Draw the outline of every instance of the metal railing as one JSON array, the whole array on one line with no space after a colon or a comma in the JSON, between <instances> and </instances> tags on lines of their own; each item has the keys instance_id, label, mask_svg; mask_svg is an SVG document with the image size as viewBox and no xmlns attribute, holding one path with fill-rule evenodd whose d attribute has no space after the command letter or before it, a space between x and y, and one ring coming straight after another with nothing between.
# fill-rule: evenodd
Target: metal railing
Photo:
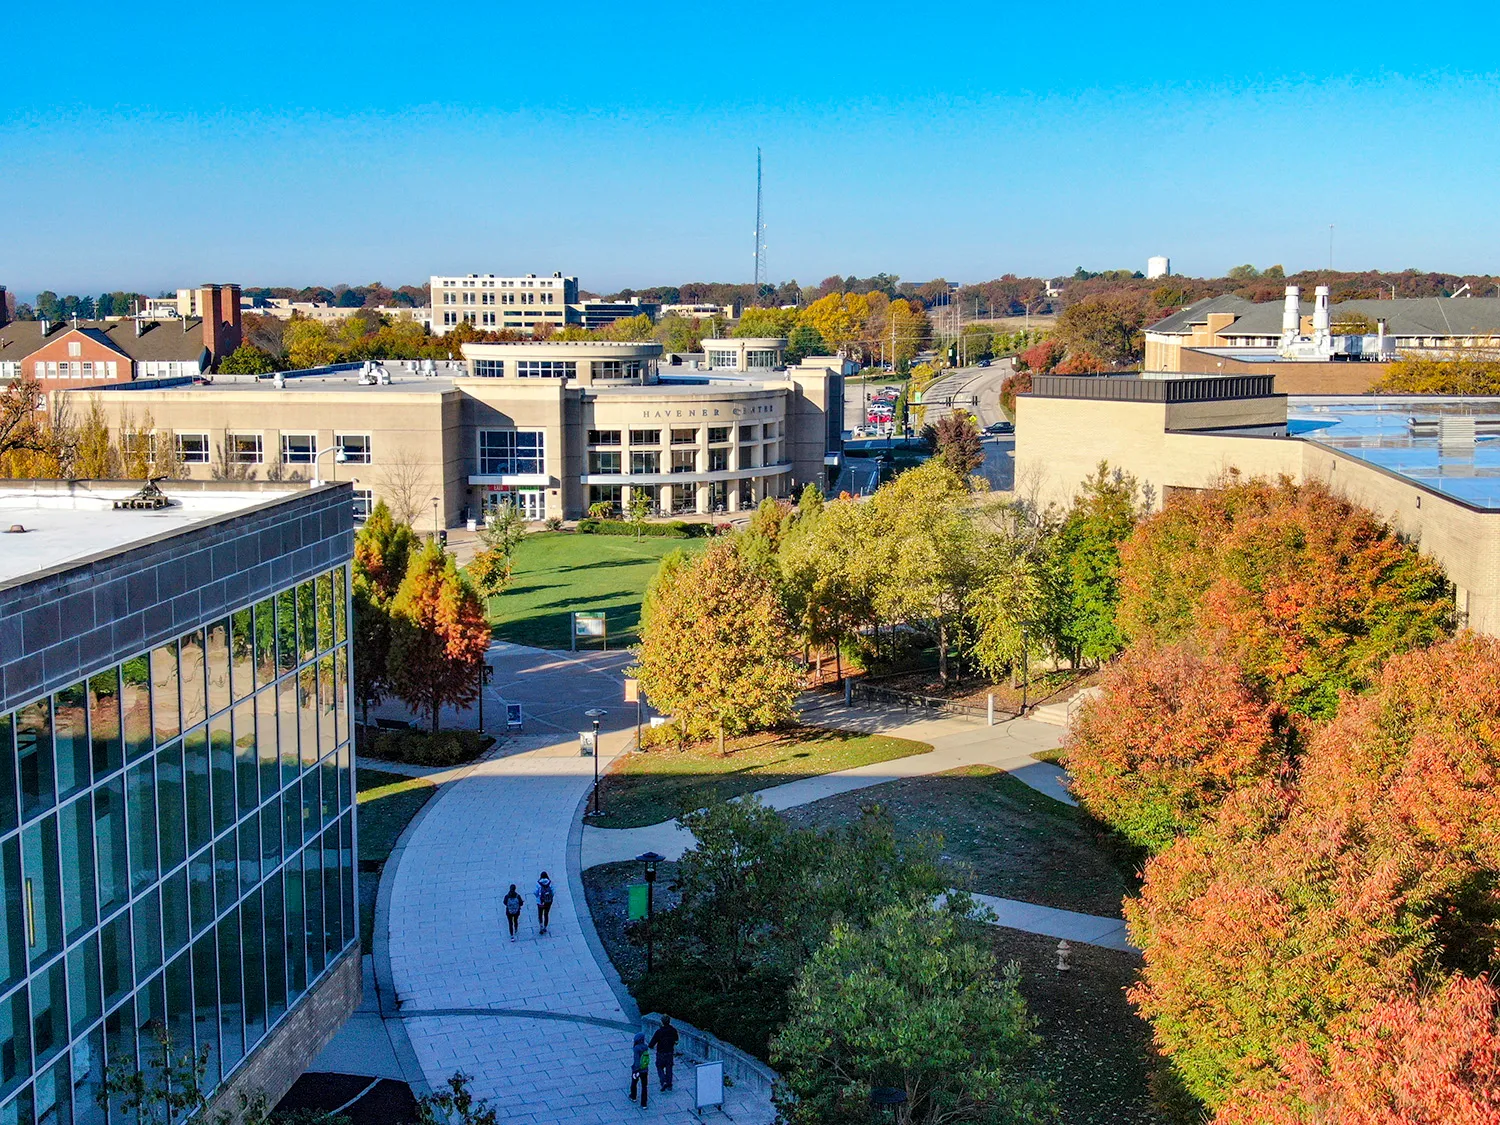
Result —
<instances>
[{"instance_id":1,"label":"metal railing","mask_svg":"<svg viewBox=\"0 0 1500 1125\"><path fill-rule=\"evenodd\" d=\"M851 701L879 707L900 708L907 712L916 711L931 716L948 716L988 723L991 712L988 702L977 703L891 689L854 681L851 686ZM1013 709L995 705L993 712L996 716L1014 717L1018 713Z\"/></svg>"}]
</instances>

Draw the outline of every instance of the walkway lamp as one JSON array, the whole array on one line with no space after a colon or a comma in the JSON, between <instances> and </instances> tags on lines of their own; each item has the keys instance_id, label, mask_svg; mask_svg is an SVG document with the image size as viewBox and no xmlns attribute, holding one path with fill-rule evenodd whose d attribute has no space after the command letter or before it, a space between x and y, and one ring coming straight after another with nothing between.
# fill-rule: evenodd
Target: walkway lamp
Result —
<instances>
[{"instance_id":1,"label":"walkway lamp","mask_svg":"<svg viewBox=\"0 0 1500 1125\"><path fill-rule=\"evenodd\" d=\"M586 716L592 720L593 732L593 748L592 753L594 774L593 791L594 816L600 816L599 785L599 733L600 719L607 714L607 710L597 708L593 708L585 712Z\"/></svg>"},{"instance_id":2,"label":"walkway lamp","mask_svg":"<svg viewBox=\"0 0 1500 1125\"><path fill-rule=\"evenodd\" d=\"M872 1089L869 1100L871 1107L881 1120L895 1120L900 1107L907 1104L908 1098L904 1089L897 1087L879 1086ZM890 1117L885 1116L888 1109Z\"/></svg>"},{"instance_id":3,"label":"walkway lamp","mask_svg":"<svg viewBox=\"0 0 1500 1125\"><path fill-rule=\"evenodd\" d=\"M658 864L665 861L665 857L651 850L637 857L637 860L644 864L644 871L647 887L647 947L646 970L649 974L653 967L653 926L654 904L654 883L656 879Z\"/></svg>"}]
</instances>

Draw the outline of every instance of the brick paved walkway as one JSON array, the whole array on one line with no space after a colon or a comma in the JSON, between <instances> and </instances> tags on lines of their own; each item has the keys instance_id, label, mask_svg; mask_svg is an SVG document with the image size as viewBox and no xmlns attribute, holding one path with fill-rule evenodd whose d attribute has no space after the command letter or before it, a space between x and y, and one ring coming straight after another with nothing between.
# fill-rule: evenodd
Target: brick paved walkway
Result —
<instances>
[{"instance_id":1,"label":"brick paved walkway","mask_svg":"<svg viewBox=\"0 0 1500 1125\"><path fill-rule=\"evenodd\" d=\"M620 674L629 654L556 654L498 644L491 652L497 696L525 706L529 730L502 747L502 756L483 762L443 786L406 838L389 881L387 958L376 958L387 1022L396 1015L427 1085L437 1087L458 1069L474 1076L473 1092L493 1100L507 1123L607 1125L645 1117L672 1122L693 1120L689 1080L665 1096L653 1088L648 1112L627 1102L629 1048L638 1014L581 928L582 888L569 872L568 851L576 814L593 781L593 762L578 755L576 732L591 725L583 712L592 707L606 708L601 765L624 748L633 731L634 710L623 705ZM548 936L538 934L532 897L537 876L545 868L557 887ZM507 940L500 899L513 881L527 898L520 938ZM729 1111L738 1122L770 1122L770 1104L753 1104L732 1090Z\"/></svg>"}]
</instances>

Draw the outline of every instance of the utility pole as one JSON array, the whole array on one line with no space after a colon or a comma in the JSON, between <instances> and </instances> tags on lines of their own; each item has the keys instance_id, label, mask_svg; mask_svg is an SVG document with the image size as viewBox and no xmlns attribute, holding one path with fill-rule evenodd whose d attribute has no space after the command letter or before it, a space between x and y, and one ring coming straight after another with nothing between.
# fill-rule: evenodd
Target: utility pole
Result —
<instances>
[{"instance_id":1,"label":"utility pole","mask_svg":"<svg viewBox=\"0 0 1500 1125\"><path fill-rule=\"evenodd\" d=\"M757 298L759 297L760 287L765 278L763 205L762 192L762 160L761 149L757 146L756 226L755 231L754 270L754 286Z\"/></svg>"}]
</instances>

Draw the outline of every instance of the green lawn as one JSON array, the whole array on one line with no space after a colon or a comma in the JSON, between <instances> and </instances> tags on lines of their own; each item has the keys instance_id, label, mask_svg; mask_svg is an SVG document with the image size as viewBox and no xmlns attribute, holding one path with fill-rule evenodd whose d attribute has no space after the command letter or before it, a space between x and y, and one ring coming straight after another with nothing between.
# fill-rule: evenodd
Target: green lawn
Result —
<instances>
[{"instance_id":1,"label":"green lawn","mask_svg":"<svg viewBox=\"0 0 1500 1125\"><path fill-rule=\"evenodd\" d=\"M361 939L366 953L372 950L375 898L383 865L388 859L401 833L436 791L434 783L424 778L413 778L400 774L362 767L357 769Z\"/></svg>"},{"instance_id":2,"label":"green lawn","mask_svg":"<svg viewBox=\"0 0 1500 1125\"><path fill-rule=\"evenodd\" d=\"M498 639L536 647L568 649L571 611L605 611L611 648L625 647L636 642L642 596L661 559L675 549L696 553L706 548L706 539L635 539L623 536L582 535L565 532L543 532L527 536L517 547L511 584L503 594L489 600L489 613Z\"/></svg>"},{"instance_id":3,"label":"green lawn","mask_svg":"<svg viewBox=\"0 0 1500 1125\"><path fill-rule=\"evenodd\" d=\"M681 751L668 744L618 758L601 782L602 816L592 823L611 828L637 827L662 822L709 804L714 798L725 799L805 778L931 751L929 744L883 735L865 735L815 728L798 728L785 732L761 734L728 741L728 753L721 758L714 743L694 744Z\"/></svg>"}]
</instances>

